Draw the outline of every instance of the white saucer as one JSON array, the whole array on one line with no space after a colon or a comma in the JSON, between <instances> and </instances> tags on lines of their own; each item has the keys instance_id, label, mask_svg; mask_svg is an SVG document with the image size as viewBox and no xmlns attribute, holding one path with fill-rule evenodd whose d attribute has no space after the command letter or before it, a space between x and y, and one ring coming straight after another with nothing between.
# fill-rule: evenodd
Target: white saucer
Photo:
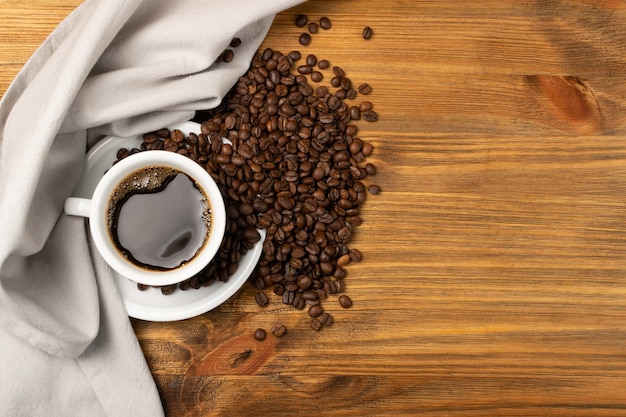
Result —
<instances>
[{"instance_id":1,"label":"white saucer","mask_svg":"<svg viewBox=\"0 0 626 417\"><path fill-rule=\"evenodd\" d=\"M203 287L199 289L177 290L169 295L163 295L159 288L149 288L144 291L138 290L136 283L112 271L126 308L128 315L134 318L151 321L170 321L181 320L193 317L214 309L235 294L245 283L253 271L261 255L265 234L265 230L258 230L261 234L261 240L241 258L238 269L235 274L229 277L228 282L216 282L207 287ZM87 198L91 198L97 184L102 176L117 158L116 154L119 148L128 148L139 147L142 142L142 136L128 138L106 137L99 142L88 152L85 166L74 196ZM191 132L200 133L200 125L191 121L170 126L169 129L178 129L187 134Z\"/></svg>"}]
</instances>

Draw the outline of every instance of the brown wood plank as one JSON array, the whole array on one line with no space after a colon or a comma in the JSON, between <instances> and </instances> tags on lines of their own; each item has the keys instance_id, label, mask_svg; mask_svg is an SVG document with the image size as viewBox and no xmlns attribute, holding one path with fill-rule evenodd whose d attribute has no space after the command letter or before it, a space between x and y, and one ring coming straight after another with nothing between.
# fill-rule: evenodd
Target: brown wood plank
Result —
<instances>
[{"instance_id":1,"label":"brown wood plank","mask_svg":"<svg viewBox=\"0 0 626 417\"><path fill-rule=\"evenodd\" d=\"M171 323L132 322L160 391L168 417L252 415L405 416L411 415L482 416L617 416L626 414L626 202L626 6L618 0L581 0L379 1L373 2L311 0L278 16L263 46L286 52L297 49L342 67L355 84L367 82L374 88L368 97L381 117L376 123L359 122L361 138L376 147L369 160L378 167L372 179L384 192L370 196L362 211L364 222L349 245L363 251L363 262L347 265L346 292L355 301L351 309L342 309L333 295L323 305L335 318L334 325L319 332L310 331L307 314L287 307L275 296L267 308L257 307L251 284L218 309L193 319ZM0 7L0 92L4 91L23 63L61 19L80 2L4 0ZM328 15L334 27L315 35L309 47L299 46L293 18L301 12L315 20ZM285 336L258 342L251 336L257 327L268 329L280 322L289 329ZM375 30L369 42L360 37L366 24Z\"/></svg>"}]
</instances>

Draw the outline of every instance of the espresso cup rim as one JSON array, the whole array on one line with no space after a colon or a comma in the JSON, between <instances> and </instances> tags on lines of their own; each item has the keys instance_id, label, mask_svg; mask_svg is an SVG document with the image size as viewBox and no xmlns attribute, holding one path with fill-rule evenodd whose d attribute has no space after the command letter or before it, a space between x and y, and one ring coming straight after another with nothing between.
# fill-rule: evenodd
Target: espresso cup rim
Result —
<instances>
[{"instance_id":1,"label":"espresso cup rim","mask_svg":"<svg viewBox=\"0 0 626 417\"><path fill-rule=\"evenodd\" d=\"M216 255L222 242L226 226L226 213L224 201L218 186L208 172L197 163L185 156L168 151L160 150L151 150L130 155L113 165L103 176L97 185L93 194L89 218L90 228L96 247L108 265L121 275L137 283L152 286L163 286L175 284L185 280L202 271ZM156 165L172 167L188 175L201 187L209 201L211 209L211 219L210 236L197 255L187 262L177 268L169 270L151 270L137 265L122 255L113 242L108 231L107 220L108 203L114 190L121 181L131 173L140 169Z\"/></svg>"}]
</instances>

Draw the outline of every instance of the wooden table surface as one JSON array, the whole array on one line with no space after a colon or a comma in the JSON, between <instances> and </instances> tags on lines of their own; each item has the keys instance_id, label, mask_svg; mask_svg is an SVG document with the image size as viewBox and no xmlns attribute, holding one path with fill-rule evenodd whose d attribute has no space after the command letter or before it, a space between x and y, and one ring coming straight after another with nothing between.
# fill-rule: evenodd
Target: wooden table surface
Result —
<instances>
[{"instance_id":1,"label":"wooden table surface","mask_svg":"<svg viewBox=\"0 0 626 417\"><path fill-rule=\"evenodd\" d=\"M374 89L369 97L381 117L374 123L360 122L360 137L376 146L369 160L379 168L374 180L384 192L370 197L362 209L363 221L349 245L362 251L363 262L349 264L345 285L354 307L343 310L333 296L323 303L336 322L318 333L310 329L307 313L288 308L272 293L270 307L260 308L254 302L255 289L250 284L219 309L186 321L158 323L132 321L162 397L167 416L405 416L409 415L484 416L619 416L626 413L626 4L618 0L334 1L313 0L278 16L264 44L287 53L296 48L341 66L355 83L368 82ZM0 94L43 39L80 1L76 0L2 0L0 7ZM314 35L310 46L300 47L294 17L301 12L315 20L328 15L333 28ZM258 342L252 336L257 327L268 329L277 322L287 326L287 335ZM367 24L375 33L368 42L360 35Z\"/></svg>"}]
</instances>

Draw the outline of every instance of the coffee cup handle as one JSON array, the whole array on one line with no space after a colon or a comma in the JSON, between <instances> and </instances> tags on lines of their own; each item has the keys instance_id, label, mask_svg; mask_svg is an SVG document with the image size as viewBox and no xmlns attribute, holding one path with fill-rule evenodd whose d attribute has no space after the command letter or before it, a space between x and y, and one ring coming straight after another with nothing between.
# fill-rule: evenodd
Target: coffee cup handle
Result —
<instances>
[{"instance_id":1,"label":"coffee cup handle","mask_svg":"<svg viewBox=\"0 0 626 417\"><path fill-rule=\"evenodd\" d=\"M90 213L92 200L90 199L74 197L68 197L65 202L64 209L65 213L72 216L76 216L89 217Z\"/></svg>"}]
</instances>

